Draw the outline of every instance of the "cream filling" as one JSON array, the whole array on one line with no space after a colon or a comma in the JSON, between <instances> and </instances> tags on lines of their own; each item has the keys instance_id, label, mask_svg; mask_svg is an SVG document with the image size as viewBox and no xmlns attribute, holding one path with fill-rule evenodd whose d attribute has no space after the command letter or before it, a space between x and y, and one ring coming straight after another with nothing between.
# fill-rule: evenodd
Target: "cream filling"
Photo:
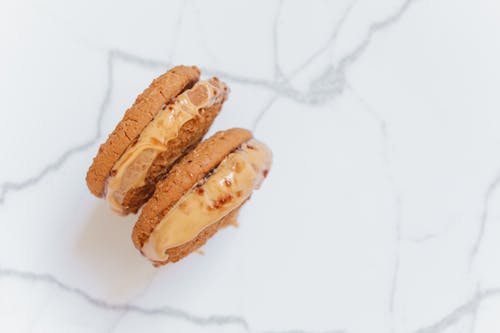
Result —
<instances>
[{"instance_id":1,"label":"cream filling","mask_svg":"<svg viewBox=\"0 0 500 333\"><path fill-rule=\"evenodd\" d=\"M258 187L267 174L272 162L272 153L266 146L255 139L252 139L241 145L238 149L227 156L211 174L185 194L180 199L154 229L147 241L143 244L142 253L152 261L164 261L168 260L167 250L186 243L192 240L206 228L220 220L233 210L241 205L250 195L253 189Z\"/></svg>"},{"instance_id":2,"label":"cream filling","mask_svg":"<svg viewBox=\"0 0 500 333\"><path fill-rule=\"evenodd\" d=\"M199 115L201 109L209 107L225 98L227 91L227 87L215 78L208 81L199 81L190 89L177 96L174 101L163 108L143 131L135 144L128 148L115 164L107 181L106 192L106 198L111 208L118 213L124 213L123 200L127 192L144 185L149 169L158 155L165 151L168 143L178 136L179 131L184 124Z\"/></svg>"}]
</instances>

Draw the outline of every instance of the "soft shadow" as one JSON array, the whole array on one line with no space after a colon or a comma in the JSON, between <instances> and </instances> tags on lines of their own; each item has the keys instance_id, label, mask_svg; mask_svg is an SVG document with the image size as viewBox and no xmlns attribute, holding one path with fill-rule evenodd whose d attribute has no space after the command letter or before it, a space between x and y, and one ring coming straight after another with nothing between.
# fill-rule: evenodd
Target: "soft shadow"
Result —
<instances>
[{"instance_id":1,"label":"soft shadow","mask_svg":"<svg viewBox=\"0 0 500 333\"><path fill-rule=\"evenodd\" d=\"M108 292L118 298L126 298L144 289L150 282L157 270L146 260L140 254L134 246L131 239L131 232L138 215L118 216L111 212L104 200L100 200L93 208L94 209L85 223L85 227L79 236L74 249L76 258L83 269L95 283Z\"/></svg>"}]
</instances>

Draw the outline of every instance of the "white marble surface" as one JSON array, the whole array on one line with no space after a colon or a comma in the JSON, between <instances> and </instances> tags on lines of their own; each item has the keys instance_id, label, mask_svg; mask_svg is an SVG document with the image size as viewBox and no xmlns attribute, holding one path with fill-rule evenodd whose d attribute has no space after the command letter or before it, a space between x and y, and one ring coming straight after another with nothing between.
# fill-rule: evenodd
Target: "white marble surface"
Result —
<instances>
[{"instance_id":1,"label":"white marble surface","mask_svg":"<svg viewBox=\"0 0 500 333\"><path fill-rule=\"evenodd\" d=\"M9 0L0 2L0 228L0 332L360 332L375 333L500 332L500 324L500 124L500 3L496 0L425 0L268 2L204 1L170 2L47 1L35 2ZM205 256L194 254L177 264L155 270L131 245L130 234L135 217L119 218L108 211L104 202L90 195L84 183L84 174L98 146L137 94L157 75L175 63L200 65L205 76L218 75L232 87L230 98L211 131L236 126L248 127L273 148L276 162L266 182L241 213L240 228L220 231L204 248Z\"/></svg>"}]
</instances>

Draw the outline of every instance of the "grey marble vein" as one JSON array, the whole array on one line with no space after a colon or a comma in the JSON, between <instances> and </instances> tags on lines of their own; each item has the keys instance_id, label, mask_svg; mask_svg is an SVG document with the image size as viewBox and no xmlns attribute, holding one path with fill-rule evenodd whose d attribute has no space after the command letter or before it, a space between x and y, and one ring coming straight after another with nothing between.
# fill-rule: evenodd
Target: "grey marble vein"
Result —
<instances>
[{"instance_id":1,"label":"grey marble vein","mask_svg":"<svg viewBox=\"0 0 500 333\"><path fill-rule=\"evenodd\" d=\"M275 94L269 100L259 112L253 122L252 127L252 131L254 131L258 128L257 127L261 121L264 116L275 103L278 100L279 96Z\"/></svg>"},{"instance_id":2,"label":"grey marble vein","mask_svg":"<svg viewBox=\"0 0 500 333\"><path fill-rule=\"evenodd\" d=\"M279 50L278 35L278 31L279 21L283 7L283 0L279 0L273 22L273 26L272 30L273 34L272 42L273 48L273 57L274 73L274 77L276 81L281 80L284 76L279 63Z\"/></svg>"},{"instance_id":3,"label":"grey marble vein","mask_svg":"<svg viewBox=\"0 0 500 333\"><path fill-rule=\"evenodd\" d=\"M479 304L476 304L476 306L474 306L472 311L469 316L470 316L469 332L472 333L475 331L476 324L478 311L479 311ZM480 286L481 285L477 284L475 292L476 296L481 290Z\"/></svg>"},{"instance_id":4,"label":"grey marble vein","mask_svg":"<svg viewBox=\"0 0 500 333\"><path fill-rule=\"evenodd\" d=\"M485 232L487 222L489 217L490 203L492 197L498 188L500 184L500 173L498 173L492 181L488 185L484 194L482 202L483 202L482 209L479 222L479 229L477 235L470 252L469 257L469 268L471 268L474 262L479 250L483 240Z\"/></svg>"},{"instance_id":5,"label":"grey marble vein","mask_svg":"<svg viewBox=\"0 0 500 333\"><path fill-rule=\"evenodd\" d=\"M418 0L405 0L399 8L391 15L382 20L374 22L370 25L368 30L363 39L356 48L344 57L343 57L339 63L339 67L342 72L351 64L356 62L364 53L368 47L372 42L374 36L380 32L392 26L400 20L404 15L413 3Z\"/></svg>"},{"instance_id":6,"label":"grey marble vein","mask_svg":"<svg viewBox=\"0 0 500 333\"><path fill-rule=\"evenodd\" d=\"M331 33L325 44L320 47L319 49L314 52L303 62L291 71L288 75L293 77L304 69L308 66L315 60L333 46L337 39L351 11L357 2L357 0L354 0L347 6Z\"/></svg>"},{"instance_id":7,"label":"grey marble vein","mask_svg":"<svg viewBox=\"0 0 500 333\"><path fill-rule=\"evenodd\" d=\"M434 240L447 234L452 230L455 224L453 221L449 223L448 223L440 230L435 232L422 234L423 235L412 236L408 237L408 236L403 239L404 241L408 241L417 244L421 244Z\"/></svg>"},{"instance_id":8,"label":"grey marble vein","mask_svg":"<svg viewBox=\"0 0 500 333\"><path fill-rule=\"evenodd\" d=\"M278 31L277 33L278 20L282 6L282 2L281 0L274 21L273 32L274 63L275 61L275 81L282 81L281 85L290 87L290 81L305 68L310 65L313 61L331 47L337 39L340 32L348 16L356 1L351 2L347 7L343 14L335 26L330 36L324 45L312 54L301 64L285 76L280 67L278 61ZM266 104L262 110L258 114L253 123L252 128L255 131L259 123L265 115L274 104L280 95L277 92Z\"/></svg>"},{"instance_id":9,"label":"grey marble vein","mask_svg":"<svg viewBox=\"0 0 500 333\"><path fill-rule=\"evenodd\" d=\"M64 292L75 295L92 305L101 309L118 313L127 312L148 316L162 316L184 321L199 326L218 326L233 325L241 327L246 331L250 331L246 319L240 316L228 315L213 315L204 317L193 314L187 311L171 307L144 307L132 304L117 304L111 303L93 296L83 290L66 284L62 282L55 277L49 274L40 274L32 272L15 270L14 269L0 268L0 278L14 278L32 282L49 284Z\"/></svg>"},{"instance_id":10,"label":"grey marble vein","mask_svg":"<svg viewBox=\"0 0 500 333\"><path fill-rule=\"evenodd\" d=\"M304 330L297 329L293 330L275 331L266 331L262 333L347 333L346 331L342 330L332 330L322 331Z\"/></svg>"},{"instance_id":11,"label":"grey marble vein","mask_svg":"<svg viewBox=\"0 0 500 333\"><path fill-rule=\"evenodd\" d=\"M408 241L418 244L420 244L425 243L429 241L437 238L441 236L443 234L441 233L427 233L422 235L414 237L406 237L405 240Z\"/></svg>"},{"instance_id":12,"label":"grey marble vein","mask_svg":"<svg viewBox=\"0 0 500 333\"><path fill-rule=\"evenodd\" d=\"M285 82L279 82L272 80L251 77L242 75L232 74L226 71L214 68L199 66L203 74L207 76L216 76L221 78L227 80L242 84L254 86L273 91L281 95L289 97L293 99L293 89ZM119 49L114 49L111 51L115 56L116 58L133 64L147 68L158 68L165 69L173 66L169 62L151 58L147 58Z\"/></svg>"},{"instance_id":13,"label":"grey marble vein","mask_svg":"<svg viewBox=\"0 0 500 333\"><path fill-rule=\"evenodd\" d=\"M370 105L357 91L350 83L346 83L346 87L351 91L353 95L361 104L365 112L374 120L378 127L382 138L382 159L385 165L386 173L386 177L391 190L393 199L395 220L394 224L395 236L395 242L394 261L393 272L389 289L389 299L388 310L394 325L396 299L397 295L399 276L400 272L401 250L401 244L402 238L401 234L402 222L402 197L401 192L398 187L392 171L392 166L390 154L392 145L389 137L387 121L378 113ZM395 328L393 324L390 331L394 332Z\"/></svg>"},{"instance_id":14,"label":"grey marble vein","mask_svg":"<svg viewBox=\"0 0 500 333\"><path fill-rule=\"evenodd\" d=\"M107 60L107 86L102 100L99 109L98 115L96 119L96 129L92 138L82 143L76 145L66 150L56 159L50 162L39 171L33 175L23 180L17 182L13 181L8 181L0 184L0 205L3 205L9 193L23 190L31 187L37 184L48 175L56 171L72 156L80 152L85 151L96 144L101 135L101 125L103 117L108 108L109 103L113 86L113 52L109 52Z\"/></svg>"},{"instance_id":15,"label":"grey marble vein","mask_svg":"<svg viewBox=\"0 0 500 333\"><path fill-rule=\"evenodd\" d=\"M205 52L209 57L211 61L212 62L216 62L217 58L209 46L209 43L207 43L206 34L205 29L203 29L202 20L202 14L195 0L193 0L190 2L193 9L194 16L196 23L197 29L200 36L200 38L201 44Z\"/></svg>"},{"instance_id":16,"label":"grey marble vein","mask_svg":"<svg viewBox=\"0 0 500 333\"><path fill-rule=\"evenodd\" d=\"M413 333L438 333L442 332L451 327L467 316L474 316L474 315L483 302L489 299L500 296L500 289L488 289L476 292L474 296L469 300L463 304L460 305L447 314L442 318L434 323L428 326L418 329Z\"/></svg>"},{"instance_id":17,"label":"grey marble vein","mask_svg":"<svg viewBox=\"0 0 500 333\"><path fill-rule=\"evenodd\" d=\"M120 49L115 48L110 50L110 51L114 58L120 60L146 68L160 68L165 69L172 66L172 65L169 61L165 61L156 59L143 57Z\"/></svg>"},{"instance_id":18,"label":"grey marble vein","mask_svg":"<svg viewBox=\"0 0 500 333\"><path fill-rule=\"evenodd\" d=\"M118 313L116 317L113 321L108 329L108 333L111 333L115 331L118 326L125 317L128 313L129 315L129 311L130 310L126 309L119 312ZM129 303L135 301L144 295L149 289L154 279L158 272L159 271L155 271L149 278L147 284L142 288L141 292L128 301Z\"/></svg>"},{"instance_id":19,"label":"grey marble vein","mask_svg":"<svg viewBox=\"0 0 500 333\"><path fill-rule=\"evenodd\" d=\"M469 333L474 333L476 328L476 324L477 318L478 307L476 307L471 315L471 319L469 327Z\"/></svg>"},{"instance_id":20,"label":"grey marble vein","mask_svg":"<svg viewBox=\"0 0 500 333\"><path fill-rule=\"evenodd\" d=\"M395 314L395 307L398 285L400 271L401 251L401 228L402 224L401 213L401 197L398 191L395 195L395 208L396 212L395 233L395 247L394 262L393 273L391 281L389 297L389 312L394 318Z\"/></svg>"},{"instance_id":21,"label":"grey marble vein","mask_svg":"<svg viewBox=\"0 0 500 333\"><path fill-rule=\"evenodd\" d=\"M374 36L392 26L400 20L411 6L417 0L405 0L402 4L393 14L382 20L372 23L364 37L358 45L350 52L340 59L337 65L331 65L326 67L324 71L316 79L312 80L309 88L305 91L297 91L292 88L284 89L281 86L281 90L275 89L278 92L299 102L313 105L324 103L332 99L341 94L346 87L346 72L364 53L373 40ZM344 13L344 17L347 17L350 8Z\"/></svg>"},{"instance_id":22,"label":"grey marble vein","mask_svg":"<svg viewBox=\"0 0 500 333\"><path fill-rule=\"evenodd\" d=\"M172 63L175 53L179 40L179 36L181 31L183 20L185 10L187 2L188 1L182 1L181 5L180 6L175 25L174 29L175 31L174 35L174 39L172 43L172 47L170 48L170 52L168 56L168 63Z\"/></svg>"}]
</instances>

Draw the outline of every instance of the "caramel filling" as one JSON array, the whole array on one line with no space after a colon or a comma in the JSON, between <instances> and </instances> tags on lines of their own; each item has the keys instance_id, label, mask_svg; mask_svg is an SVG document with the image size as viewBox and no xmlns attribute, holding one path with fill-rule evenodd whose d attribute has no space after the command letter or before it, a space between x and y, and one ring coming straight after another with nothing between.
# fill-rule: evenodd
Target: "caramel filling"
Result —
<instances>
[{"instance_id":1,"label":"caramel filling","mask_svg":"<svg viewBox=\"0 0 500 333\"><path fill-rule=\"evenodd\" d=\"M269 149L263 144L254 139L244 142L240 147L225 158L214 171L185 194L180 199L154 229L147 241L143 244L142 253L152 261L164 261L168 260L167 250L186 243L192 240L206 228L220 220L233 210L240 206L250 195L254 188L258 188L265 177L271 165L272 155Z\"/></svg>"},{"instance_id":2,"label":"caramel filling","mask_svg":"<svg viewBox=\"0 0 500 333\"><path fill-rule=\"evenodd\" d=\"M182 126L192 119L200 115L200 111L222 101L226 97L227 87L217 79L197 82L191 89L185 91L164 107L147 126L140 135L136 143L128 148L115 164L107 181L106 192L106 198L111 208L118 213L124 214L123 201L126 193L133 189L144 185L149 169L159 154L165 151L169 142L177 137Z\"/></svg>"}]
</instances>

